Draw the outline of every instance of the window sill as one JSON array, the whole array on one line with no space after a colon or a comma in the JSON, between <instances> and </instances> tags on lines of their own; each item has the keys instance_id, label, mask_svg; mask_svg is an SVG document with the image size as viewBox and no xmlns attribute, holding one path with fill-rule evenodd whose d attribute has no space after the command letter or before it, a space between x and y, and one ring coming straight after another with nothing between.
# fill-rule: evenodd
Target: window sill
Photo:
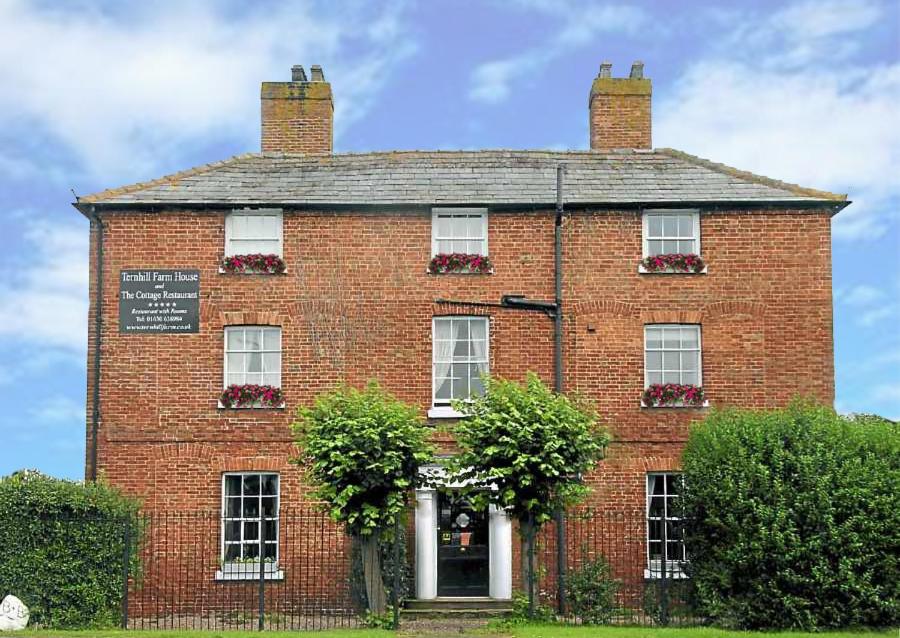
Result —
<instances>
[{"instance_id":1,"label":"window sill","mask_svg":"<svg viewBox=\"0 0 900 638\"><path fill-rule=\"evenodd\" d=\"M251 563L246 565L246 569L234 570L216 570L215 577L216 581L259 581L259 568ZM279 581L284 579L284 572L281 568L276 570L264 570L264 580L268 580Z\"/></svg>"},{"instance_id":2,"label":"window sill","mask_svg":"<svg viewBox=\"0 0 900 638\"><path fill-rule=\"evenodd\" d=\"M259 271L228 271L220 266L218 269L218 274L234 275L238 276L245 275L272 276L284 275L288 273L287 267L284 271L278 273Z\"/></svg>"},{"instance_id":3,"label":"window sill","mask_svg":"<svg viewBox=\"0 0 900 638\"><path fill-rule=\"evenodd\" d=\"M702 270L698 272L671 270L664 270L652 271L645 268L642 264L638 264L638 274L663 275L699 275L708 273L708 266L704 266Z\"/></svg>"},{"instance_id":4,"label":"window sill","mask_svg":"<svg viewBox=\"0 0 900 638\"><path fill-rule=\"evenodd\" d=\"M434 406L428 410L427 414L428 418L437 419L454 419L465 418L464 414L456 410L450 406Z\"/></svg>"},{"instance_id":5,"label":"window sill","mask_svg":"<svg viewBox=\"0 0 900 638\"><path fill-rule=\"evenodd\" d=\"M285 401L275 406L252 405L236 406L232 407L226 406L219 399L217 402L217 408L221 410L281 410L285 409Z\"/></svg>"},{"instance_id":6,"label":"window sill","mask_svg":"<svg viewBox=\"0 0 900 638\"><path fill-rule=\"evenodd\" d=\"M674 569L676 570L666 572L666 580L685 580L689 579L689 576L679 569ZM662 571L658 570L644 569L644 580L662 580Z\"/></svg>"},{"instance_id":7,"label":"window sill","mask_svg":"<svg viewBox=\"0 0 900 638\"><path fill-rule=\"evenodd\" d=\"M662 405L648 405L642 399L639 406L642 408L651 410L664 409L699 409L708 408L710 404L708 400L704 400L702 404L698 405L686 405L682 404Z\"/></svg>"}]
</instances>

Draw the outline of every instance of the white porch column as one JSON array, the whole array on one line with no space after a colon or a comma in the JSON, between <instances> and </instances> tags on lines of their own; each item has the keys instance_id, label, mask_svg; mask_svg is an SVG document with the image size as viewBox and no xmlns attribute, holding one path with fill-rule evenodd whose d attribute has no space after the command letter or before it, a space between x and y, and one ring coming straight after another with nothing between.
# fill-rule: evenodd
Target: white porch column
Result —
<instances>
[{"instance_id":1,"label":"white porch column","mask_svg":"<svg viewBox=\"0 0 900 638\"><path fill-rule=\"evenodd\" d=\"M489 509L489 544L490 564L489 597L499 599L510 599L512 595L512 530L511 521L506 511L491 505Z\"/></svg>"},{"instance_id":2,"label":"white porch column","mask_svg":"<svg viewBox=\"0 0 900 638\"><path fill-rule=\"evenodd\" d=\"M416 506L415 523L416 537L415 541L416 551L416 599L433 599L437 597L437 546L436 490L416 490Z\"/></svg>"}]
</instances>

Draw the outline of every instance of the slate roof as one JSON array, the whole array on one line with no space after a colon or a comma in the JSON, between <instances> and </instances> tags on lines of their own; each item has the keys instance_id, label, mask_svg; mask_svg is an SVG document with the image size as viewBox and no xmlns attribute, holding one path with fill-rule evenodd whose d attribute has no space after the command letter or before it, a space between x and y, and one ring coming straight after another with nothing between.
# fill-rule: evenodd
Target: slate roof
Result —
<instances>
[{"instance_id":1,"label":"slate roof","mask_svg":"<svg viewBox=\"0 0 900 638\"><path fill-rule=\"evenodd\" d=\"M846 196L804 188L754 175L670 149L649 150L585 151L404 151L314 156L274 153L248 154L184 171L149 182L108 190L80 198L78 204L127 205L302 205L505 204L554 204L555 198L556 166L566 164L565 199L567 204L711 202L773 202L824 203L846 202Z\"/></svg>"}]
</instances>

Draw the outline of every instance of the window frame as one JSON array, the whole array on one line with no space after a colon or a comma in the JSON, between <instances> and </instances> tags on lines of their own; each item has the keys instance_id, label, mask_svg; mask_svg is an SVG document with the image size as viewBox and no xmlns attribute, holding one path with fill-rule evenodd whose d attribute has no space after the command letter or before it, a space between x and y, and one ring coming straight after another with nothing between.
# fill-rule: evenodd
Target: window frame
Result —
<instances>
[{"instance_id":1,"label":"window frame","mask_svg":"<svg viewBox=\"0 0 900 638\"><path fill-rule=\"evenodd\" d=\"M694 254L702 257L701 242L701 223L699 209L647 209L642 211L642 259L652 256L649 251L649 242L651 239L658 240L663 240L667 239L665 236L649 238L649 219L654 216L673 215L685 215L690 214L692 218L693 238L696 250ZM683 240L688 238L679 236L667 238L669 239ZM669 254L667 253L657 253L660 254Z\"/></svg>"},{"instance_id":2,"label":"window frame","mask_svg":"<svg viewBox=\"0 0 900 638\"><path fill-rule=\"evenodd\" d=\"M236 241L234 237L233 221L235 217L242 216L277 216L279 220L276 237L260 238L253 238L259 240L270 241L274 240L277 241L277 252L267 254L275 254L283 259L284 255L283 227L284 223L284 216L283 209L279 208L261 208L255 209L245 208L243 209L235 209L225 214L224 235L224 257L230 257L236 255L242 255L248 253L238 253L233 250L232 246L232 242ZM249 240L249 238L238 238L237 241L243 241Z\"/></svg>"},{"instance_id":3,"label":"window frame","mask_svg":"<svg viewBox=\"0 0 900 638\"><path fill-rule=\"evenodd\" d=\"M280 552L281 532L280 528L281 490L281 477L279 471L249 470L246 471L226 471L221 473L221 496L219 569L216 574L216 580L250 580L259 578L260 560L240 561L225 561L226 545L234 544L226 542L226 524L236 520L240 522L241 540L237 543L241 548L241 554L243 554L244 522L257 522L260 532L265 520L273 520L263 516L262 499L262 486L258 495L259 503L259 515L256 519L243 517L244 479L248 476L262 477L267 475L276 477L276 503L274 521L275 521L276 537L273 542L267 539L265 543L275 545L275 560L271 563L265 563L263 556L264 579L283 579L283 573L280 567ZM235 518L227 516L227 496L226 492L227 478L241 476L241 515Z\"/></svg>"},{"instance_id":4,"label":"window frame","mask_svg":"<svg viewBox=\"0 0 900 638\"><path fill-rule=\"evenodd\" d=\"M648 347L648 328L677 328L694 327L697 331L697 383L692 385L699 387L703 387L703 357L702 334L702 324L696 323L652 323L648 324L644 324L643 347L644 389L650 388L649 377L649 369L647 361ZM680 366L679 371L679 377L683 376L684 370ZM682 350L679 343L679 353L693 351L691 350ZM665 352L665 349L661 348L651 352ZM666 371L663 366L661 372Z\"/></svg>"},{"instance_id":5,"label":"window frame","mask_svg":"<svg viewBox=\"0 0 900 638\"><path fill-rule=\"evenodd\" d=\"M230 325L223 327L223 390L229 388L228 377L228 357L229 353L228 344L228 330L246 329L250 328L263 330L268 329L277 329L279 333L279 368L278 375L279 379L278 388L282 388L283 360L284 347L283 342L283 331L281 326L248 324ZM267 352L275 352L265 350L264 346L259 352L261 356ZM246 354L247 350L243 350L240 354ZM264 340L260 342L264 345Z\"/></svg>"},{"instance_id":6,"label":"window frame","mask_svg":"<svg viewBox=\"0 0 900 638\"><path fill-rule=\"evenodd\" d=\"M436 403L437 384L436 379L436 370L437 366L435 342L437 322L443 320L463 319L468 320L474 319L483 321L485 326L485 348L484 361L488 374L490 370L491 332L490 317L481 315L441 315L432 317L432 402L428 417L459 417L463 415L453 409L449 402ZM464 363L470 364L483 362L470 360Z\"/></svg>"},{"instance_id":7,"label":"window frame","mask_svg":"<svg viewBox=\"0 0 900 638\"><path fill-rule=\"evenodd\" d=\"M669 541L667 530L667 523L671 521L680 523L684 516L669 516L669 503L672 498L676 498L680 494L669 495L665 477L674 476L679 477L683 489L683 472L668 470L666 471L647 471L644 476L645 508L645 548L646 566L644 572L645 579L662 579L662 566L666 566L666 579L684 579L688 577L682 568L689 560L683 535L680 540L674 541L679 543L684 560L669 559L668 548ZM663 516L651 518L650 513L651 498L655 496L650 493L650 476L663 477ZM662 523L661 527L663 536L659 541L662 545L661 559L655 559L651 558L651 520L657 520Z\"/></svg>"},{"instance_id":8,"label":"window frame","mask_svg":"<svg viewBox=\"0 0 900 638\"><path fill-rule=\"evenodd\" d=\"M479 240L483 242L483 251L480 253L466 253L469 254L478 254L482 256L489 256L488 233L488 209L483 207L440 207L432 209L431 238L431 256L434 257L439 254L438 247L439 241L457 240L458 241L474 241ZM437 232L438 225L437 221L440 214L464 214L469 215L478 214L481 218L481 226L482 238L470 238L468 237L464 240L457 238L442 238L438 237Z\"/></svg>"}]
</instances>

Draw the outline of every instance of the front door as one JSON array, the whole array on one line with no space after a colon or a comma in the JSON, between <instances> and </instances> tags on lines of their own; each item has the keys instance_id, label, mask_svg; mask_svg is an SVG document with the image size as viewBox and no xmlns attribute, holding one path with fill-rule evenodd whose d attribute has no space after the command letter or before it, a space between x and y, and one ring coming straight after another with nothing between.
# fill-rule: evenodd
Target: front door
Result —
<instances>
[{"instance_id":1,"label":"front door","mask_svg":"<svg viewBox=\"0 0 900 638\"><path fill-rule=\"evenodd\" d=\"M439 493L438 544L438 554L437 595L450 597L467 596L488 596L489 588L489 536L487 511L475 511L468 501L457 493L451 491Z\"/></svg>"}]
</instances>

